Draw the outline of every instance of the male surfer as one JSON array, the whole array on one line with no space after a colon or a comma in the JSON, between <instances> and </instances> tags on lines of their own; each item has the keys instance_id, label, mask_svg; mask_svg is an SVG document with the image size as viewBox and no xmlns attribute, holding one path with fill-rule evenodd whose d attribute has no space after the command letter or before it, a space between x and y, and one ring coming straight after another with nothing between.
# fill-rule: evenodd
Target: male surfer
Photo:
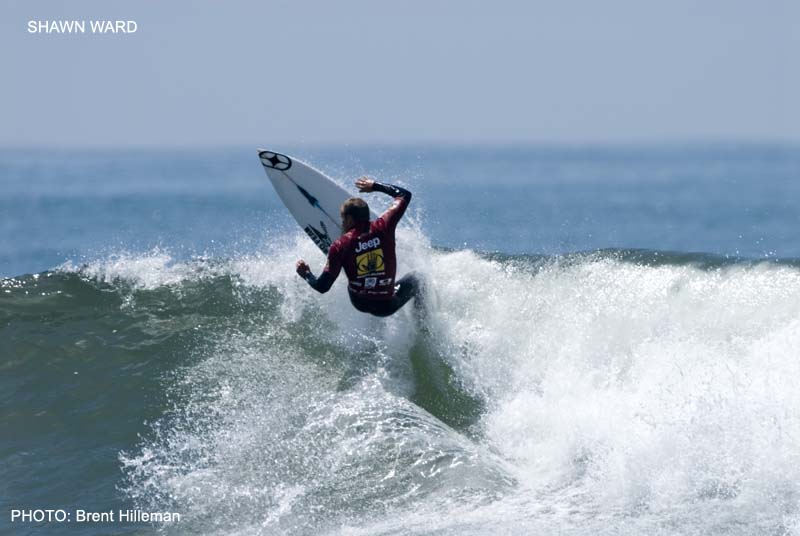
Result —
<instances>
[{"instance_id":1,"label":"male surfer","mask_svg":"<svg viewBox=\"0 0 800 536\"><path fill-rule=\"evenodd\" d=\"M379 218L371 222L369 208L366 202L359 198L350 198L343 203L340 209L343 233L329 248L327 263L319 278L315 277L304 260L299 260L296 265L297 273L307 281L311 287L321 293L328 292L343 266L348 279L348 292L352 304L359 311L382 317L388 316L394 313L414 296L418 303L421 284L420 280L413 272L400 279L395 287L396 264L395 247L395 230L411 199L411 193L398 186L380 183L363 176L355 182L360 192L381 192L394 197L394 202Z\"/></svg>"}]
</instances>

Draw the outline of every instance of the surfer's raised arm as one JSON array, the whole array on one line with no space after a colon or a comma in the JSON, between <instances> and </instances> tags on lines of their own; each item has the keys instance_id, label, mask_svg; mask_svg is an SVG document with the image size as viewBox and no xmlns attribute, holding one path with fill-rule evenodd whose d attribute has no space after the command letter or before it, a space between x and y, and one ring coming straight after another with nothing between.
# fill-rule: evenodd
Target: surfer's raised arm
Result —
<instances>
[{"instance_id":1,"label":"surfer's raised arm","mask_svg":"<svg viewBox=\"0 0 800 536\"><path fill-rule=\"evenodd\" d=\"M366 177L362 177L357 180L355 184L361 192L371 192L375 191L390 195L396 199L391 207L384 212L379 219L385 221L389 228L396 226L410 202L412 195L410 191L396 185L380 183Z\"/></svg>"}]
</instances>

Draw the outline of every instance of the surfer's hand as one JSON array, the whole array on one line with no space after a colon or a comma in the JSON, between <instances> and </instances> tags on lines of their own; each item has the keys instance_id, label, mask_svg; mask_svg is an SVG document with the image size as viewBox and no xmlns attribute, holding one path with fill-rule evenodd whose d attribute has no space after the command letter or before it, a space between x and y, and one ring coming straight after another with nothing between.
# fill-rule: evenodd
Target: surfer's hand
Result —
<instances>
[{"instance_id":1,"label":"surfer's hand","mask_svg":"<svg viewBox=\"0 0 800 536\"><path fill-rule=\"evenodd\" d=\"M375 181L365 176L356 180L355 183L356 187L358 188L360 192L366 192L364 193L372 192Z\"/></svg>"},{"instance_id":2,"label":"surfer's hand","mask_svg":"<svg viewBox=\"0 0 800 536\"><path fill-rule=\"evenodd\" d=\"M304 278L305 278L310 271L310 268L304 260L298 260L296 264L296 270L298 274L299 275Z\"/></svg>"}]
</instances>

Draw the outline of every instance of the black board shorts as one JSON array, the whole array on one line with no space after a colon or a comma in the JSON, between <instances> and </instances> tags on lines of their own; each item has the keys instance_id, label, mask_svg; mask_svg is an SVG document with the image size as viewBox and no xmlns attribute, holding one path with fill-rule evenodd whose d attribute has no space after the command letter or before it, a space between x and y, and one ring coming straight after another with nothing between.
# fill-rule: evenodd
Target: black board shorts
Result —
<instances>
[{"instance_id":1,"label":"black board shorts","mask_svg":"<svg viewBox=\"0 0 800 536\"><path fill-rule=\"evenodd\" d=\"M416 273L413 272L406 275L397 281L396 291L393 297L388 300L372 300L363 298L350 294L350 300L354 307L359 311L380 317L384 317L392 315L404 305L413 297L417 296L421 290L420 280Z\"/></svg>"}]
</instances>

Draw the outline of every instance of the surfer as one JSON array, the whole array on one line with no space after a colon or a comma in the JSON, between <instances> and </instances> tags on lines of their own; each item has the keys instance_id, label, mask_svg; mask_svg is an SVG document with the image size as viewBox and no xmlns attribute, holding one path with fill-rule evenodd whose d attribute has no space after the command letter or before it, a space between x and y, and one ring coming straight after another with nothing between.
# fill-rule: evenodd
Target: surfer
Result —
<instances>
[{"instance_id":1,"label":"surfer","mask_svg":"<svg viewBox=\"0 0 800 536\"><path fill-rule=\"evenodd\" d=\"M370 211L367 203L361 198L350 198L341 205L340 211L343 233L329 248L326 266L319 278L315 277L304 260L299 260L296 265L297 273L307 281L311 287L322 294L329 290L343 267L348 279L348 293L352 304L359 311L382 317L392 315L413 297L418 296L414 304L418 306L421 280L414 272L408 274L395 283L396 267L395 244L395 230L411 199L411 192L398 186L380 183L363 176L354 183L361 193L381 192L394 197L393 205L374 221L369 221Z\"/></svg>"}]
</instances>

